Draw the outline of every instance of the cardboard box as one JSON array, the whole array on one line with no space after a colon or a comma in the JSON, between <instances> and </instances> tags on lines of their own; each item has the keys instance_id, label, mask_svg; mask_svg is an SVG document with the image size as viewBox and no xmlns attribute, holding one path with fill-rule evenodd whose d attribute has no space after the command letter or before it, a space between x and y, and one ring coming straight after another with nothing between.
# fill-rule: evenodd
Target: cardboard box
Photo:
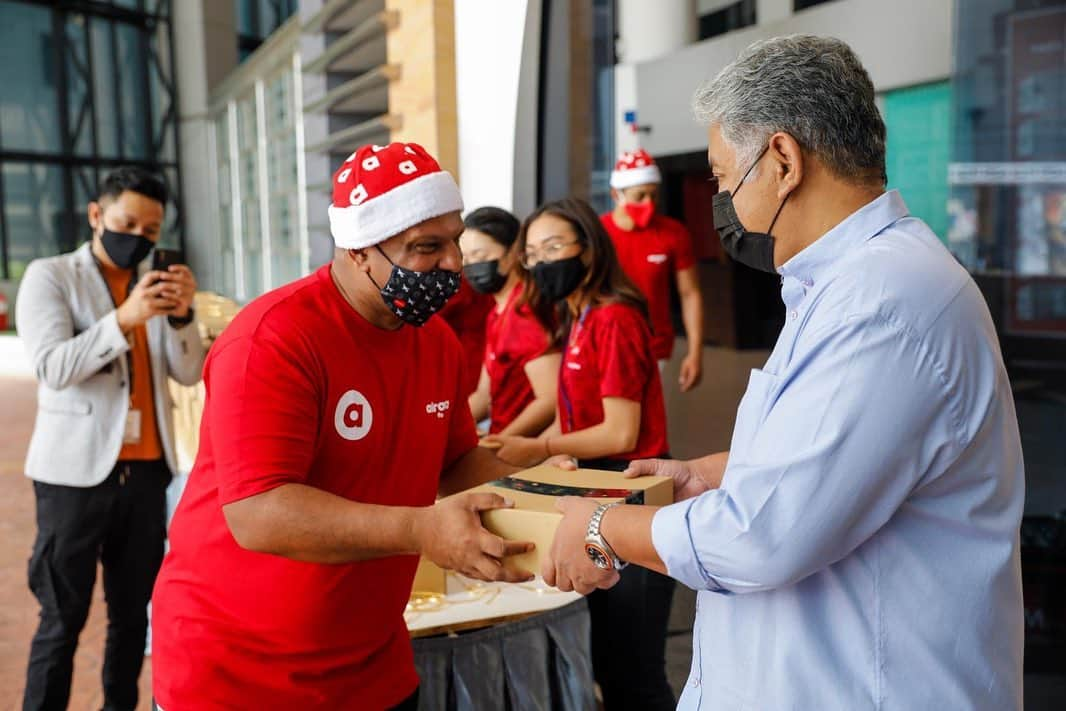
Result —
<instances>
[{"instance_id":1,"label":"cardboard box","mask_svg":"<svg viewBox=\"0 0 1066 711\"><path fill-rule=\"evenodd\" d=\"M412 593L422 593L443 594L447 593L446 584L446 574L444 570L425 558L420 557L412 588Z\"/></svg>"},{"instance_id":2,"label":"cardboard box","mask_svg":"<svg viewBox=\"0 0 1066 711\"><path fill-rule=\"evenodd\" d=\"M668 477L644 477L628 479L618 472L583 469L566 471L550 465L543 465L516 473L510 477L483 485L473 490L495 493L514 501L515 508L482 512L482 522L487 529L508 540L531 541L537 546L534 551L507 559L506 565L539 574L541 554L550 550L556 529L563 516L554 508L558 497L571 495L594 498L601 502L624 501L628 503L661 506L673 503L673 480Z\"/></svg>"}]
</instances>

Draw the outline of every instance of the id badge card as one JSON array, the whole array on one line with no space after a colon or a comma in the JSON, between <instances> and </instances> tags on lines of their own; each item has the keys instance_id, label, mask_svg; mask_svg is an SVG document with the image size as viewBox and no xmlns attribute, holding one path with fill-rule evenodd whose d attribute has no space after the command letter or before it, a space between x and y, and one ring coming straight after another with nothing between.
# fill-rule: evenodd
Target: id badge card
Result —
<instances>
[{"instance_id":1,"label":"id badge card","mask_svg":"<svg viewBox=\"0 0 1066 711\"><path fill-rule=\"evenodd\" d=\"M141 410L131 408L128 412L125 424L124 438L123 440L124 444L138 444L141 440Z\"/></svg>"}]
</instances>

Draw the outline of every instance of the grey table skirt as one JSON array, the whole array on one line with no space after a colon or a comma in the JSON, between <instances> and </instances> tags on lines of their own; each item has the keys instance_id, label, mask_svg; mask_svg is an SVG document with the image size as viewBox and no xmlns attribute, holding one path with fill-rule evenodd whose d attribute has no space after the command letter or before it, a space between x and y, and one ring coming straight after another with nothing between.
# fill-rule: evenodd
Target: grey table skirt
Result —
<instances>
[{"instance_id":1,"label":"grey table skirt","mask_svg":"<svg viewBox=\"0 0 1066 711\"><path fill-rule=\"evenodd\" d=\"M563 607L522 620L454 636L413 639L415 662L421 679L419 711L593 711L595 706L590 647L590 620L586 601L582 599Z\"/></svg>"}]
</instances>

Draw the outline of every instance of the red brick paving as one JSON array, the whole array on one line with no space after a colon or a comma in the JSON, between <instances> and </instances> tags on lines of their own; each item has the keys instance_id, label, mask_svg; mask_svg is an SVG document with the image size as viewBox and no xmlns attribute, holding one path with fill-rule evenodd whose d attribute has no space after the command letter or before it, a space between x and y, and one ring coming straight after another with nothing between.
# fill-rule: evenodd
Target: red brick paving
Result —
<instances>
[{"instance_id":1,"label":"red brick paving","mask_svg":"<svg viewBox=\"0 0 1066 711\"><path fill-rule=\"evenodd\" d=\"M32 428L36 404L36 381L26 378L0 377L0 711L20 709L29 645L37 622L38 606L26 584L26 566L35 533L33 492L31 482L23 476L23 463ZM106 615L99 577L88 622L82 634L76 657L70 707L73 711L98 711L103 703L100 675L106 626ZM141 700L138 709L150 709L150 660L146 659L140 682Z\"/></svg>"}]
</instances>

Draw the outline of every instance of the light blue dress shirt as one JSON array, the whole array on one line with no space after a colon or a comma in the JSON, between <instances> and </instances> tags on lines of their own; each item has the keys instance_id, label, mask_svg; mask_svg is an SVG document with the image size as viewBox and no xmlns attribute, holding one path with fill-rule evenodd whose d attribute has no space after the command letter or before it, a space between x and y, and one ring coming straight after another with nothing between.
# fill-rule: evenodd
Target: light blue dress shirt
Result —
<instances>
[{"instance_id":1,"label":"light blue dress shirt","mask_svg":"<svg viewBox=\"0 0 1066 711\"><path fill-rule=\"evenodd\" d=\"M987 305L972 279L893 190L866 205L780 268L787 322L764 369L753 370L737 415L728 464L721 488L659 510L652 524L653 541L671 576L699 592L693 640L693 664L678 708L714 711L843 710L955 711L1021 709L1023 625L1019 538L1024 492L1022 452L1012 396Z\"/></svg>"}]
</instances>

